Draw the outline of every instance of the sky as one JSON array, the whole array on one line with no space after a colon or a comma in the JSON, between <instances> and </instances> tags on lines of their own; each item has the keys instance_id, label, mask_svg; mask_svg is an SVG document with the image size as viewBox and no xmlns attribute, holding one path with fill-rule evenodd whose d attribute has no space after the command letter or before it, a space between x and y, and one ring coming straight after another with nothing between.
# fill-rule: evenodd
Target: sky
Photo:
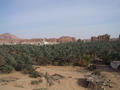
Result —
<instances>
[{"instance_id":1,"label":"sky","mask_svg":"<svg viewBox=\"0 0 120 90\"><path fill-rule=\"evenodd\" d=\"M96 36L108 33L112 37L117 37L120 33L120 0L0 0L0 34L5 33L10 33L23 38L48 38L64 36L72 36L77 38L86 39L90 38L92 36Z\"/></svg>"}]
</instances>

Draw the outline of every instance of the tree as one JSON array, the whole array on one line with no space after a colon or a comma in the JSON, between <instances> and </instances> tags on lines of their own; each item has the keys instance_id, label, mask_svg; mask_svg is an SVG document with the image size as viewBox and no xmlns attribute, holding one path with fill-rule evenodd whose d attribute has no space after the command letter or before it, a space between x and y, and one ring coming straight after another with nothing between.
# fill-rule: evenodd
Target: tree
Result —
<instances>
[{"instance_id":1,"label":"tree","mask_svg":"<svg viewBox=\"0 0 120 90\"><path fill-rule=\"evenodd\" d=\"M10 65L14 67L16 65L16 61L14 57L15 56L13 56L9 54L8 55L7 54L5 58L6 60L6 64Z\"/></svg>"}]
</instances>

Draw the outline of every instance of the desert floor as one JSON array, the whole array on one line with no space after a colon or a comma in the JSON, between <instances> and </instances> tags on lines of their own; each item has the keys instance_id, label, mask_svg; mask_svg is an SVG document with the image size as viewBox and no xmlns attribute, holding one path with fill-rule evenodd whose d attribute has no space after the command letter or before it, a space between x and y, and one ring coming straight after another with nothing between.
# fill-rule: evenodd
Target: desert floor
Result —
<instances>
[{"instance_id":1,"label":"desert floor","mask_svg":"<svg viewBox=\"0 0 120 90\"><path fill-rule=\"evenodd\" d=\"M0 90L89 90L85 87L84 82L84 75L90 74L91 72L81 67L67 66L40 66L40 70L37 70L40 72L45 74L46 72L50 75L52 75L56 73L56 74L60 74L60 75L64 76L64 78L59 80L59 82L54 82L54 85L50 86L47 83L46 79L44 77L40 78L31 78L27 75L20 73L22 72L17 72L15 71L9 74L0 74ZM120 73L113 70L107 66L102 66L102 65L98 67L97 70L101 72L106 78L111 80L112 82L112 88L106 89L107 90L120 90ZM40 80L38 79L42 79L42 83L33 85L32 86L31 81L36 80Z\"/></svg>"}]
</instances>

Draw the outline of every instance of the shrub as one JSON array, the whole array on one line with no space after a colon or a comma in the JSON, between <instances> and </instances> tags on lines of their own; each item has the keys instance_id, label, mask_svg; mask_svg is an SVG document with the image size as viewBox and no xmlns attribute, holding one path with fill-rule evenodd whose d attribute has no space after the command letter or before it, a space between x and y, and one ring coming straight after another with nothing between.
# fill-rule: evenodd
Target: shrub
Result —
<instances>
[{"instance_id":1,"label":"shrub","mask_svg":"<svg viewBox=\"0 0 120 90\"><path fill-rule=\"evenodd\" d=\"M0 72L3 73L8 73L12 72L13 68L12 66L8 65L3 65L1 66L0 67Z\"/></svg>"},{"instance_id":2,"label":"shrub","mask_svg":"<svg viewBox=\"0 0 120 90\"><path fill-rule=\"evenodd\" d=\"M9 65L14 66L16 65L16 61L14 57L15 56L13 56L9 54L8 54L5 59L6 59L6 63Z\"/></svg>"},{"instance_id":3,"label":"shrub","mask_svg":"<svg viewBox=\"0 0 120 90\"><path fill-rule=\"evenodd\" d=\"M32 66L33 65L26 65L23 70L22 72L25 74L33 74L31 73L35 71Z\"/></svg>"},{"instance_id":4,"label":"shrub","mask_svg":"<svg viewBox=\"0 0 120 90\"><path fill-rule=\"evenodd\" d=\"M107 55L103 57L103 62L108 65L109 65L112 60L112 57L109 55Z\"/></svg>"},{"instance_id":5,"label":"shrub","mask_svg":"<svg viewBox=\"0 0 120 90\"><path fill-rule=\"evenodd\" d=\"M81 66L88 66L90 63L90 56L88 55L85 55L81 56L81 57L77 62L78 65Z\"/></svg>"},{"instance_id":6,"label":"shrub","mask_svg":"<svg viewBox=\"0 0 120 90\"><path fill-rule=\"evenodd\" d=\"M31 81L32 86L33 85L37 85L43 82L41 79L39 80L37 80Z\"/></svg>"},{"instance_id":7,"label":"shrub","mask_svg":"<svg viewBox=\"0 0 120 90\"><path fill-rule=\"evenodd\" d=\"M38 72L34 71L30 74L30 77L37 78L37 77L41 77Z\"/></svg>"},{"instance_id":8,"label":"shrub","mask_svg":"<svg viewBox=\"0 0 120 90\"><path fill-rule=\"evenodd\" d=\"M22 71L24 68L25 67L24 64L19 64L15 66L15 70L18 71Z\"/></svg>"}]
</instances>

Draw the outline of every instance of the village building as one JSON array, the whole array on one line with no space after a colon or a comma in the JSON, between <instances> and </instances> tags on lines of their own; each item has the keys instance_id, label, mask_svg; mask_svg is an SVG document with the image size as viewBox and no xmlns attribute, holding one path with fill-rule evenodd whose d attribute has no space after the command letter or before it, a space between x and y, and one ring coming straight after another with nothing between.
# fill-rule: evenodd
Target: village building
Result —
<instances>
[{"instance_id":1,"label":"village building","mask_svg":"<svg viewBox=\"0 0 120 90\"><path fill-rule=\"evenodd\" d=\"M91 41L109 41L110 39L110 35L106 34L104 35L100 35L97 37L91 37Z\"/></svg>"}]
</instances>

